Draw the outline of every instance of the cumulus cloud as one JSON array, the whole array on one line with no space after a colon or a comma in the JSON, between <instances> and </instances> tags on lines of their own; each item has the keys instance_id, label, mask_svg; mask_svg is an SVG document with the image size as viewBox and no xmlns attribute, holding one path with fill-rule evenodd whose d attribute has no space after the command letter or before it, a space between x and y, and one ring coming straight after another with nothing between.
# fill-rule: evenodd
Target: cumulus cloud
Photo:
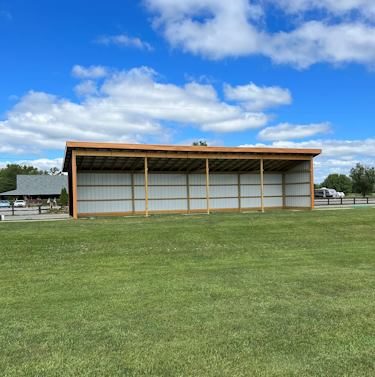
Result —
<instances>
[{"instance_id":1,"label":"cumulus cloud","mask_svg":"<svg viewBox=\"0 0 375 377\"><path fill-rule=\"evenodd\" d=\"M279 141L268 144L259 143L255 144L245 144L240 147L264 147L287 148L313 148L322 149L322 154L313 161L316 167L315 178L315 182L322 182L326 176L331 173L336 173L349 174L351 168L357 163L361 163L367 165L374 166L375 158L375 138L369 138L362 140L343 140L329 139L327 140L319 139L303 141L298 142L294 141Z\"/></svg>"},{"instance_id":2,"label":"cumulus cloud","mask_svg":"<svg viewBox=\"0 0 375 377\"><path fill-rule=\"evenodd\" d=\"M82 79L96 79L106 77L108 74L108 70L106 67L100 66L92 66L86 67L79 65L75 65L72 69L72 75L77 78Z\"/></svg>"},{"instance_id":3,"label":"cumulus cloud","mask_svg":"<svg viewBox=\"0 0 375 377\"><path fill-rule=\"evenodd\" d=\"M131 37L125 34L117 34L119 35L106 36L102 36L97 39L96 42L103 45L114 45L122 47L127 47L136 48L141 50L152 51L153 47L149 43L144 41L137 37Z\"/></svg>"},{"instance_id":4,"label":"cumulus cloud","mask_svg":"<svg viewBox=\"0 0 375 377\"><path fill-rule=\"evenodd\" d=\"M283 123L276 126L271 127L267 127L261 130L258 134L258 139L268 141L287 140L300 139L311 137L317 134L323 134L327 133L331 131L331 127L329 123L325 122L325 123L308 124L300 125L287 123Z\"/></svg>"},{"instance_id":5,"label":"cumulus cloud","mask_svg":"<svg viewBox=\"0 0 375 377\"><path fill-rule=\"evenodd\" d=\"M268 122L268 116L262 112L247 111L239 104L226 102L220 99L216 90L212 85L190 82L183 85L178 85L162 82L151 68L143 67L118 72L106 70L107 77L99 82L86 79L95 76L101 79L103 71L93 67L74 66L74 73L84 79L75 87L76 93L82 96L77 102L48 93L31 91L21 98L6 115L5 119L0 121L0 152L10 154L31 153L38 154L43 150L57 150L63 148L66 140L114 141L121 142L170 142L170 136L178 127L191 126L203 131L216 132L233 132L262 127Z\"/></svg>"},{"instance_id":6,"label":"cumulus cloud","mask_svg":"<svg viewBox=\"0 0 375 377\"><path fill-rule=\"evenodd\" d=\"M224 84L224 92L227 99L241 102L246 109L253 111L260 111L269 108L291 104L292 98L290 91L286 89L275 86L267 87L263 86L263 87L258 86L253 83L246 85L232 86L228 84Z\"/></svg>"},{"instance_id":7,"label":"cumulus cloud","mask_svg":"<svg viewBox=\"0 0 375 377\"><path fill-rule=\"evenodd\" d=\"M185 51L202 55L209 58L218 59L257 54L271 58L274 62L291 64L300 68L305 68L315 63L324 62L335 64L351 62L372 65L375 60L375 26L366 22L361 18L340 17L339 12L355 11L366 14L375 7L372 1L349 0L345 1L326 0L322 2L315 0L293 0L290 6L281 7L276 0L268 1L280 6L280 15L293 11L305 12L319 5L329 12L337 11L332 18L318 19L309 19L305 21L303 16L294 28L286 31L281 29L270 33L264 25L266 17L261 18L266 10L265 1L255 5L253 1L243 0L222 1L210 0L186 0L182 2L171 0L146 0L147 8L155 15L154 22L155 28L161 30L165 37L172 46L181 48Z\"/></svg>"}]
</instances>

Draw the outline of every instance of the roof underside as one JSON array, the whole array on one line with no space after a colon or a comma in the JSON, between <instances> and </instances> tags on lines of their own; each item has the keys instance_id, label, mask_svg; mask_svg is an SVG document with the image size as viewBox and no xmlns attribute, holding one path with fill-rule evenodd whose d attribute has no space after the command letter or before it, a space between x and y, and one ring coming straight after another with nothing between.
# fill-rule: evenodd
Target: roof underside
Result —
<instances>
[{"instance_id":1,"label":"roof underside","mask_svg":"<svg viewBox=\"0 0 375 377\"><path fill-rule=\"evenodd\" d=\"M246 148L165 146L125 144L67 142L63 171L68 171L71 163L72 150L76 150L77 170L110 171L140 171L144 169L144 157L148 156L148 171L163 172L181 171L198 172L205 170L205 159L209 157L209 167L211 172L252 171L259 170L259 158L264 158L264 171L286 171L299 164L303 160L309 160L320 153L321 150L265 148Z\"/></svg>"}]
</instances>

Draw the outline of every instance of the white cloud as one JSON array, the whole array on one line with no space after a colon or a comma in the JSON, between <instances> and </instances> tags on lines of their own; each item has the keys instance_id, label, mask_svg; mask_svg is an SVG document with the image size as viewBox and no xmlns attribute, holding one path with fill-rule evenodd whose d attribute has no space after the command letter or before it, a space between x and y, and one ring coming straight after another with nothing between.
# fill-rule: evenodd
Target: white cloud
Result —
<instances>
[{"instance_id":1,"label":"white cloud","mask_svg":"<svg viewBox=\"0 0 375 377\"><path fill-rule=\"evenodd\" d=\"M227 99L241 102L246 109L253 111L260 111L269 108L291 104L292 98L289 90L275 86L267 87L263 86L263 87L258 86L253 83L246 85L232 86L228 84L224 84L224 92Z\"/></svg>"},{"instance_id":2,"label":"white cloud","mask_svg":"<svg viewBox=\"0 0 375 377\"><path fill-rule=\"evenodd\" d=\"M106 36L102 36L97 39L96 42L100 44L107 45L116 45L122 47L127 47L136 48L142 50L151 51L154 49L153 48L149 43L144 41L137 37L131 37L125 34L117 34L119 35Z\"/></svg>"},{"instance_id":3,"label":"white cloud","mask_svg":"<svg viewBox=\"0 0 375 377\"><path fill-rule=\"evenodd\" d=\"M283 123L276 126L264 128L258 134L258 138L261 140L270 141L299 139L311 137L317 134L324 134L330 132L331 128L329 123L325 122L325 123L308 124L300 125L287 123Z\"/></svg>"},{"instance_id":4,"label":"white cloud","mask_svg":"<svg viewBox=\"0 0 375 377\"><path fill-rule=\"evenodd\" d=\"M26 153L39 155L42 150L62 150L66 140L110 141L125 142L170 142L170 135L180 127L192 126L203 131L218 132L233 132L262 127L267 123L268 117L265 113L245 111L239 104L230 104L220 99L213 85L191 82L180 86L159 81L155 72L146 66L126 71L108 71L108 76L100 83L84 79L74 90L83 96L78 102L56 96L48 93L31 91L21 98L6 115L5 119L0 121L0 152L10 154ZM81 67L75 72L80 72L82 77L93 76L93 67Z\"/></svg>"},{"instance_id":5,"label":"white cloud","mask_svg":"<svg viewBox=\"0 0 375 377\"><path fill-rule=\"evenodd\" d=\"M322 154L313 161L316 169L315 174L315 182L322 182L328 174L333 173L349 174L351 167L354 167L356 163L360 163L371 166L375 166L375 137L362 140L324 140L320 139L297 142L291 141L279 141L268 144L259 143L255 144L245 144L240 147L264 147L287 148L313 148L322 149Z\"/></svg>"},{"instance_id":6,"label":"white cloud","mask_svg":"<svg viewBox=\"0 0 375 377\"><path fill-rule=\"evenodd\" d=\"M77 85L76 85L74 89L75 93L79 96L83 96L92 95L97 93L97 85L95 81L91 80L86 80L84 81L83 81Z\"/></svg>"},{"instance_id":7,"label":"white cloud","mask_svg":"<svg viewBox=\"0 0 375 377\"><path fill-rule=\"evenodd\" d=\"M86 67L79 65L75 65L72 69L72 75L77 78L84 79L95 79L99 78L106 77L109 73L107 68L102 66L92 66Z\"/></svg>"},{"instance_id":8,"label":"white cloud","mask_svg":"<svg viewBox=\"0 0 375 377\"><path fill-rule=\"evenodd\" d=\"M155 15L154 26L162 31L165 37L173 47L179 47L186 51L213 59L217 59L258 54L271 58L274 62L291 64L300 68L305 68L315 63L324 62L339 64L350 62L372 65L375 60L375 26L357 18L336 15L330 19L310 19L306 22L301 16L301 22L289 31L281 30L270 33L264 23L266 18L259 20L266 8L263 2L256 6L247 0L218 1L214 0L186 0L182 2L171 0L146 0L147 8ZM334 0L325 0L324 7L328 12L336 10L365 12L374 8L373 2L356 0L349 0L342 2ZM306 11L318 4L318 0L306 1L300 1L295 0L290 7L280 7L281 11L288 12L292 10ZM335 3L343 3L347 6L334 6ZM278 4L275 0L269 1Z\"/></svg>"},{"instance_id":9,"label":"white cloud","mask_svg":"<svg viewBox=\"0 0 375 377\"><path fill-rule=\"evenodd\" d=\"M311 10L323 10L334 15L342 16L343 15L354 11L367 18L375 17L375 4L373 0L265 0L268 2L276 6L289 13L296 13L305 12Z\"/></svg>"}]
</instances>

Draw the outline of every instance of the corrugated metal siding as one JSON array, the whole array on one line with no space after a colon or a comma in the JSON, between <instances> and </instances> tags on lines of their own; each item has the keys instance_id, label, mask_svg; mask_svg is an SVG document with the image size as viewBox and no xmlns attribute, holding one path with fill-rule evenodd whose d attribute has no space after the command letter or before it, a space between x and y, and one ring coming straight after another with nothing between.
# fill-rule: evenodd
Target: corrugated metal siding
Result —
<instances>
[{"instance_id":1,"label":"corrugated metal siding","mask_svg":"<svg viewBox=\"0 0 375 377\"><path fill-rule=\"evenodd\" d=\"M78 173L78 213L125 212L132 212L132 204L131 173ZM171 211L175 210L184 211L188 209L187 198L186 173L160 174L149 173L149 211ZM210 174L210 205L212 209L238 208L238 174ZM260 174L240 174L241 208L257 208L261 207L260 194ZM282 174L276 173L264 173L264 207L282 207ZM206 210L206 179L205 174L189 174L189 182L190 206L191 210ZM308 207L310 198L299 197L298 195L309 195L310 185L301 183L297 185L285 185L286 194L292 196L286 199L286 206L293 206ZM135 211L141 212L145 210L145 199L144 177L143 173L135 173L134 178L134 203ZM310 177L309 173L303 172L309 165L301 164L291 172L287 172L284 177L287 183L306 182Z\"/></svg>"},{"instance_id":2,"label":"corrugated metal siding","mask_svg":"<svg viewBox=\"0 0 375 377\"><path fill-rule=\"evenodd\" d=\"M241 174L240 179L241 184L255 184L260 185L260 174Z\"/></svg>"},{"instance_id":3,"label":"corrugated metal siding","mask_svg":"<svg viewBox=\"0 0 375 377\"><path fill-rule=\"evenodd\" d=\"M310 207L310 197L286 197L285 202L287 207L306 207L304 208Z\"/></svg>"},{"instance_id":4,"label":"corrugated metal siding","mask_svg":"<svg viewBox=\"0 0 375 377\"><path fill-rule=\"evenodd\" d=\"M132 212L132 206L131 201L93 201L91 202L78 202L78 213L101 213L122 212Z\"/></svg>"},{"instance_id":5,"label":"corrugated metal siding","mask_svg":"<svg viewBox=\"0 0 375 377\"><path fill-rule=\"evenodd\" d=\"M310 176L310 161L303 161L295 167L289 171L285 173L285 196L286 194L285 202L286 207L311 207Z\"/></svg>"},{"instance_id":6,"label":"corrugated metal siding","mask_svg":"<svg viewBox=\"0 0 375 377\"><path fill-rule=\"evenodd\" d=\"M261 206L261 202L260 198L241 198L241 208L260 208Z\"/></svg>"},{"instance_id":7,"label":"corrugated metal siding","mask_svg":"<svg viewBox=\"0 0 375 377\"><path fill-rule=\"evenodd\" d=\"M306 195L310 195L310 184L294 184L292 185L286 185L285 188L285 192L286 196L295 196Z\"/></svg>"}]
</instances>

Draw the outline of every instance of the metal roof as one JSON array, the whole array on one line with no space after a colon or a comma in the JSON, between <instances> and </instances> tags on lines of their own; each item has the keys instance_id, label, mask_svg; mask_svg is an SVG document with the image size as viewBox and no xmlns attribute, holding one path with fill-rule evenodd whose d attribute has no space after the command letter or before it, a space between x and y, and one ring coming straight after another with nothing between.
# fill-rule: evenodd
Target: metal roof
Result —
<instances>
[{"instance_id":1,"label":"metal roof","mask_svg":"<svg viewBox=\"0 0 375 377\"><path fill-rule=\"evenodd\" d=\"M67 141L66 146L63 170L68 172L73 149L81 154L77 158L77 169L82 170L134 170L141 169L143 164L140 157L150 157L149 170L169 171L190 170L192 167L197 170L201 168L201 164L197 159L211 158L210 166L214 168L216 160L217 169L210 169L219 171L223 169L225 163L225 171L236 170L251 170L257 167L257 163L253 161L242 161L260 158L275 160L283 160L287 162L275 165L273 161L268 163L273 165L273 170L283 169L287 170L295 164L297 160L310 159L320 154L321 149L260 148L222 147L156 145L133 144L81 142Z\"/></svg>"},{"instance_id":2,"label":"metal roof","mask_svg":"<svg viewBox=\"0 0 375 377\"><path fill-rule=\"evenodd\" d=\"M30 196L45 195L56 196L60 195L61 191L64 186L68 190L68 177L65 175L54 176L48 175L17 175L17 189L1 193L0 194L2 196Z\"/></svg>"}]
</instances>

